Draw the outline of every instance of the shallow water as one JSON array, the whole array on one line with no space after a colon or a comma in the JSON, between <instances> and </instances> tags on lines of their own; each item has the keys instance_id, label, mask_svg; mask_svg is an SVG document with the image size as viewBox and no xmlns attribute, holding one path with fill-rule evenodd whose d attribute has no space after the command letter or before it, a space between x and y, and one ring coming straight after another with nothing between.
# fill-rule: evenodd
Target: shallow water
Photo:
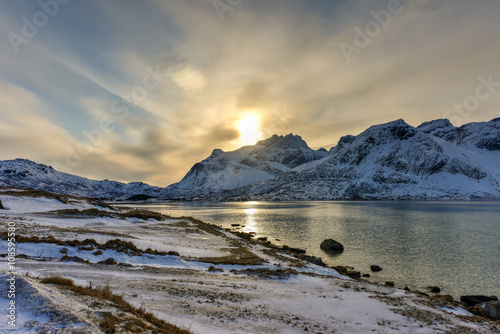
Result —
<instances>
[{"instance_id":1,"label":"shallow water","mask_svg":"<svg viewBox=\"0 0 500 334\"><path fill-rule=\"evenodd\" d=\"M500 296L500 202L171 202L135 206L176 216L192 216L207 222L227 227L237 223L245 226L240 230L257 232L257 236L267 236L271 242L280 245L286 244L292 246L307 249L308 254L319 256L329 265L347 265L372 276L371 280L383 282L390 280L400 287L406 286L423 290L430 285L440 286L443 294L451 294L456 298L464 294L483 294ZM346 249L340 255L331 255L322 251L319 246L325 238L332 238L342 243ZM378 273L371 273L369 268L371 264L377 264L384 269Z\"/></svg>"}]
</instances>

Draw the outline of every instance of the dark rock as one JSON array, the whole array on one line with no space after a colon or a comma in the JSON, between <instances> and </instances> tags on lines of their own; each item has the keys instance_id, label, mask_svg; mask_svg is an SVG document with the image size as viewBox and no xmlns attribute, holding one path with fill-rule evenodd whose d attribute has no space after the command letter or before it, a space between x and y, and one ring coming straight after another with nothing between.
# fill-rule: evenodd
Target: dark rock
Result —
<instances>
[{"instance_id":1,"label":"dark rock","mask_svg":"<svg viewBox=\"0 0 500 334\"><path fill-rule=\"evenodd\" d=\"M371 275L369 274L363 274L362 277L367 278L371 277Z\"/></svg>"},{"instance_id":2,"label":"dark rock","mask_svg":"<svg viewBox=\"0 0 500 334\"><path fill-rule=\"evenodd\" d=\"M232 227L239 227L242 225L238 224L231 224Z\"/></svg>"},{"instance_id":3,"label":"dark rock","mask_svg":"<svg viewBox=\"0 0 500 334\"><path fill-rule=\"evenodd\" d=\"M326 239L320 244L320 248L324 251L337 252L343 251L344 249L343 245L340 243L332 239Z\"/></svg>"},{"instance_id":4,"label":"dark rock","mask_svg":"<svg viewBox=\"0 0 500 334\"><path fill-rule=\"evenodd\" d=\"M480 304L478 307L481 311L482 315L491 319L496 320L500 320L500 301L496 300Z\"/></svg>"},{"instance_id":5,"label":"dark rock","mask_svg":"<svg viewBox=\"0 0 500 334\"><path fill-rule=\"evenodd\" d=\"M98 264L112 265L116 265L117 264L116 260L110 257L110 258L107 259L103 261L98 262Z\"/></svg>"},{"instance_id":6,"label":"dark rock","mask_svg":"<svg viewBox=\"0 0 500 334\"><path fill-rule=\"evenodd\" d=\"M358 271L347 271L346 274L347 276L352 278L355 279L360 279L361 277L361 273Z\"/></svg>"},{"instance_id":7,"label":"dark rock","mask_svg":"<svg viewBox=\"0 0 500 334\"><path fill-rule=\"evenodd\" d=\"M81 258L76 256L71 256L64 255L60 260L60 261L65 262L75 262L82 263L86 261Z\"/></svg>"},{"instance_id":8,"label":"dark rock","mask_svg":"<svg viewBox=\"0 0 500 334\"><path fill-rule=\"evenodd\" d=\"M257 238L257 240L262 241L267 241L267 237L261 237Z\"/></svg>"},{"instance_id":9,"label":"dark rock","mask_svg":"<svg viewBox=\"0 0 500 334\"><path fill-rule=\"evenodd\" d=\"M303 260L320 266L325 267L326 265L322 260L320 257L311 256L307 255L304 255Z\"/></svg>"},{"instance_id":10,"label":"dark rock","mask_svg":"<svg viewBox=\"0 0 500 334\"><path fill-rule=\"evenodd\" d=\"M390 281L386 281L388 282L385 282L385 286L392 287L394 287L394 282Z\"/></svg>"},{"instance_id":11,"label":"dark rock","mask_svg":"<svg viewBox=\"0 0 500 334\"><path fill-rule=\"evenodd\" d=\"M336 271L339 273L343 275L346 275L347 271L347 268L342 266L334 266L330 268L337 270Z\"/></svg>"},{"instance_id":12,"label":"dark rock","mask_svg":"<svg viewBox=\"0 0 500 334\"><path fill-rule=\"evenodd\" d=\"M495 297L490 297L482 295L466 295L460 297L460 301L468 305L469 306L473 306L477 304L486 303L492 301L499 300L494 298L497 298Z\"/></svg>"},{"instance_id":13,"label":"dark rock","mask_svg":"<svg viewBox=\"0 0 500 334\"><path fill-rule=\"evenodd\" d=\"M0 199L0 208L1 210L5 210L5 209Z\"/></svg>"},{"instance_id":14,"label":"dark rock","mask_svg":"<svg viewBox=\"0 0 500 334\"><path fill-rule=\"evenodd\" d=\"M405 286L404 289L406 291L410 291L410 288L407 286Z\"/></svg>"},{"instance_id":15,"label":"dark rock","mask_svg":"<svg viewBox=\"0 0 500 334\"><path fill-rule=\"evenodd\" d=\"M429 294L419 291L415 291L415 294L422 296L430 297L429 296Z\"/></svg>"},{"instance_id":16,"label":"dark rock","mask_svg":"<svg viewBox=\"0 0 500 334\"><path fill-rule=\"evenodd\" d=\"M371 265L370 268L371 271L374 272L378 272L383 270L383 268L377 265Z\"/></svg>"},{"instance_id":17,"label":"dark rock","mask_svg":"<svg viewBox=\"0 0 500 334\"><path fill-rule=\"evenodd\" d=\"M170 251L166 254L169 255L176 256L180 256L180 254L178 252L174 251Z\"/></svg>"},{"instance_id":18,"label":"dark rock","mask_svg":"<svg viewBox=\"0 0 500 334\"><path fill-rule=\"evenodd\" d=\"M428 288L430 292L435 293L440 293L440 291L441 291L439 287L435 286L428 286L430 287L426 287Z\"/></svg>"},{"instance_id":19,"label":"dark rock","mask_svg":"<svg viewBox=\"0 0 500 334\"><path fill-rule=\"evenodd\" d=\"M298 248L288 247L288 250L295 253L301 254L305 254L306 252L306 250L300 249Z\"/></svg>"}]
</instances>

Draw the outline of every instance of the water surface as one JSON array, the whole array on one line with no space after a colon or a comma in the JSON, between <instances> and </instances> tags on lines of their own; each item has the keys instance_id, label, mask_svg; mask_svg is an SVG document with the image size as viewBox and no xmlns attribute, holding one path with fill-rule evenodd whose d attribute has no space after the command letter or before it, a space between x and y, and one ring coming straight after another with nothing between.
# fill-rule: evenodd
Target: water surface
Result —
<instances>
[{"instance_id":1,"label":"water surface","mask_svg":"<svg viewBox=\"0 0 500 334\"><path fill-rule=\"evenodd\" d=\"M464 294L483 294L500 296L499 278L500 274L500 203L496 202L171 202L135 206L176 216L190 216L227 228L234 224L240 224L244 226L241 230L248 232L252 231L276 244L304 248L310 254L321 257L328 265L348 265L364 273L370 273L373 280L383 282L387 280L395 281L397 286L423 289L430 285L438 285L444 294L451 294L456 298ZM342 243L346 249L340 255L331 255L322 251L319 246L325 238L332 238ZM371 273L369 268L371 264L381 265L383 272Z\"/></svg>"}]
</instances>

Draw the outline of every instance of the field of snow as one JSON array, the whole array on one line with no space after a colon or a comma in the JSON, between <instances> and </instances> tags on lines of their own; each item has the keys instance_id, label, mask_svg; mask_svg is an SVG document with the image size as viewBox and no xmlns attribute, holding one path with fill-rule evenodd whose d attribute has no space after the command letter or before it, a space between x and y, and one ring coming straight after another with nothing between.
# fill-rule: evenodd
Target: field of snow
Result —
<instances>
[{"instance_id":1,"label":"field of snow","mask_svg":"<svg viewBox=\"0 0 500 334\"><path fill-rule=\"evenodd\" d=\"M228 231L188 218L169 218L121 208L114 208L84 199L38 194L3 188L0 192L0 200L7 210L0 210L0 281L5 282L9 274L6 233L10 221L16 225L16 326L12 333L100 333L104 316L125 317L113 302L107 303L74 293L55 285L40 283L39 278L57 276L72 279L77 286L108 287L133 306L141 307L167 322L196 333L495 333L498 325L493 322L477 318L458 306L404 291L342 276L332 269L318 266L298 259L290 253L260 242L246 240ZM0 283L0 308L4 313L9 305L8 283ZM3 313L0 322L0 332L9 332L10 328Z\"/></svg>"}]
</instances>

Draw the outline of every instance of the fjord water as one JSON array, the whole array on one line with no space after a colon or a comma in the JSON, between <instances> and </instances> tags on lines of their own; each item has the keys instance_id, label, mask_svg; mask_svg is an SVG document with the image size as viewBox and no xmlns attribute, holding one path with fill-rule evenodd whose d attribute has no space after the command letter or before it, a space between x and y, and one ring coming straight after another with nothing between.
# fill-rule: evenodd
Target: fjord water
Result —
<instances>
[{"instance_id":1,"label":"fjord water","mask_svg":"<svg viewBox=\"0 0 500 334\"><path fill-rule=\"evenodd\" d=\"M407 286L425 291L426 286L439 286L444 294L450 294L457 298L461 295L472 294L500 295L500 202L170 202L136 206L175 216L190 216L227 228L234 224L242 224L241 231L256 232L258 236L266 236L274 244L305 248L310 255L320 256L329 265L351 266L363 273L370 273L372 280L381 282L394 281L398 287ZM327 254L320 249L319 245L325 238L332 238L342 243L345 248L343 253L335 255ZM371 273L369 267L373 264L381 266L384 271Z\"/></svg>"}]
</instances>

